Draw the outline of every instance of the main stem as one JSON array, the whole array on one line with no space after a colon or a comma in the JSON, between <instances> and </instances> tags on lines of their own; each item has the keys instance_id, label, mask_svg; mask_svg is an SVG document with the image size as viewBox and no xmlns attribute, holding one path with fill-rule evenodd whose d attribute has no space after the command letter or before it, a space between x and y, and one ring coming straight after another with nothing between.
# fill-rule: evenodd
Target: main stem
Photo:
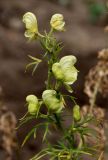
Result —
<instances>
[{"instance_id":1,"label":"main stem","mask_svg":"<svg viewBox=\"0 0 108 160\"><path fill-rule=\"evenodd\" d=\"M48 77L47 82L46 89L50 89L51 87L51 83L50 85L51 80L52 70L52 56L48 63ZM56 113L53 114L56 121L56 126L57 124L58 129L63 130L60 119ZM53 54L52 55L53 57Z\"/></svg>"},{"instance_id":2,"label":"main stem","mask_svg":"<svg viewBox=\"0 0 108 160\"><path fill-rule=\"evenodd\" d=\"M51 68L53 66L49 64L48 67L48 77L47 82L46 89L50 89L50 85L51 75L52 74L51 71L52 73ZM49 61L49 63L50 63L50 62Z\"/></svg>"}]
</instances>

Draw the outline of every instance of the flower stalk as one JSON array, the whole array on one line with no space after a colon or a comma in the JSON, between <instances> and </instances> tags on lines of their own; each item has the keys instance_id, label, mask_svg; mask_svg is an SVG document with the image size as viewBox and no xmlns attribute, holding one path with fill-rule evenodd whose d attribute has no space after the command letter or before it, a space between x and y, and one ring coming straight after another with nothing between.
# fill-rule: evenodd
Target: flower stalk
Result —
<instances>
[{"instance_id":1,"label":"flower stalk","mask_svg":"<svg viewBox=\"0 0 108 160\"><path fill-rule=\"evenodd\" d=\"M33 135L36 137L37 130L41 127L45 128L42 141L47 143L47 148L42 150L30 160L41 160L44 156L48 155L50 159L55 160L76 160L80 159L82 154L92 155L91 152L91 148L87 147L84 143L84 137L88 135L89 128L84 126L85 124L91 122L92 118L90 119L88 115L85 117L81 116L80 107L75 100L75 98L71 95L73 91L71 87L76 80L78 75L78 71L75 66L77 59L74 55L69 55L65 56L60 59L59 58L60 51L62 50L61 43L58 42L54 36L54 32L58 31L62 33L65 29L65 23L64 18L62 14L55 14L51 17L50 24L51 28L49 33L44 32L44 35L40 34L39 30L38 25L37 19L33 13L29 12L23 16L23 21L25 25L26 30L24 35L31 41L35 40L39 40L44 52L40 60L35 57L29 56L33 62L27 65L27 67L33 67L33 74L38 66L43 61L47 62L48 70L47 80L45 81L46 87L42 94L41 98L31 94L27 96L26 100L28 108L28 112L20 122L20 126L24 124L33 119L40 121L41 118L42 122L33 127L26 137L23 144ZM57 140L57 143L51 145L47 138L52 131L51 128L55 129L54 125L56 128L55 133L58 129L61 135L62 132L61 138ZM65 126L66 118L64 115L67 106L66 99L70 97L72 109L71 110L71 119L69 126ZM60 89L64 86L68 95L64 95ZM46 114L42 112L43 108L47 109L46 110ZM74 104L76 106L72 106Z\"/></svg>"}]
</instances>

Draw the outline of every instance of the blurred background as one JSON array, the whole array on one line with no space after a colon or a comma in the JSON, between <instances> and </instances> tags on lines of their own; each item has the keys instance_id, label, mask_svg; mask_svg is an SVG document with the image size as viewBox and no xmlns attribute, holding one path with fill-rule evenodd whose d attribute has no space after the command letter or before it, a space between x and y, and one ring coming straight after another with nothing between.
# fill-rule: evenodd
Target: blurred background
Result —
<instances>
[{"instance_id":1,"label":"blurred background","mask_svg":"<svg viewBox=\"0 0 108 160\"><path fill-rule=\"evenodd\" d=\"M81 105L85 104L88 100L86 96L83 91L85 78L90 68L94 66L97 62L97 53L108 46L108 35L104 31L105 26L108 24L108 17L107 8L108 2L104 0L0 0L0 98L0 102L2 110L0 113L1 117L4 115L9 114L7 119L11 119L10 124L11 125L15 126L19 118L23 116L27 109L24 105L25 103L25 97L29 94L33 94L40 95L45 86L44 81L46 78L47 68L45 64L41 64L38 68L34 76L32 76L30 71L25 73L25 66L29 63L29 59L27 55L31 55L35 56L39 58L42 51L39 44L36 42L28 43L24 35L24 26L22 22L22 17L24 13L29 11L35 13L38 19L39 30L42 32L49 29L49 23L51 16L55 13L59 13L63 14L66 22L66 32L62 33L56 33L57 40L63 41L64 47L61 56L66 55L72 54L76 56L78 60L77 65L79 72L79 76L77 81L74 87L75 95L78 99L78 103ZM24 147L20 149L20 146L26 134L31 127L31 124L28 124L18 130L17 135L17 140L19 145L19 149L15 153L12 159L28 160L35 152L40 150L41 146L39 137L38 141L31 139ZM0 160L6 160L6 150L11 154L11 143L15 146L14 142L10 142L8 139L7 145L10 147L2 146L1 144L0 151ZM108 98L102 99L98 102L102 107L107 108L108 104ZM42 135L40 132L38 137ZM1 136L4 133L0 133Z\"/></svg>"}]
</instances>

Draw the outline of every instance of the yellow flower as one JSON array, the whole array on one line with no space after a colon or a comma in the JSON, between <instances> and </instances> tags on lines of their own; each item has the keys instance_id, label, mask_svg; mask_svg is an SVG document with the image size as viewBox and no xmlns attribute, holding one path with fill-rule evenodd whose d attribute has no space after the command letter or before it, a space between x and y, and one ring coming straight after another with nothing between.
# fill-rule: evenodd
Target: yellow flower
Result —
<instances>
[{"instance_id":1,"label":"yellow flower","mask_svg":"<svg viewBox=\"0 0 108 160\"><path fill-rule=\"evenodd\" d=\"M45 90L42 95L43 100L45 104L48 108L50 110L57 113L61 112L61 111L64 107L64 103L63 98L59 97L61 98L57 98L57 92L54 90Z\"/></svg>"},{"instance_id":2,"label":"yellow flower","mask_svg":"<svg viewBox=\"0 0 108 160\"><path fill-rule=\"evenodd\" d=\"M24 36L30 39L34 39L37 34L38 36L38 29L37 20L34 14L30 12L28 12L24 14L23 19L24 24L25 22L26 30L24 35L26 35Z\"/></svg>"},{"instance_id":3,"label":"yellow flower","mask_svg":"<svg viewBox=\"0 0 108 160\"><path fill-rule=\"evenodd\" d=\"M28 104L28 112L32 115L36 115L37 111L38 111L39 105L38 98L34 95L29 95L26 97L26 101Z\"/></svg>"},{"instance_id":4,"label":"yellow flower","mask_svg":"<svg viewBox=\"0 0 108 160\"><path fill-rule=\"evenodd\" d=\"M69 55L71 56L65 56L62 58L61 59L58 63L54 63L52 67L52 71L54 75L56 78L56 79L60 80L64 83L68 85L70 85L74 83L77 79L78 72L76 68L74 67L74 63L75 64L77 60L75 56Z\"/></svg>"},{"instance_id":5,"label":"yellow flower","mask_svg":"<svg viewBox=\"0 0 108 160\"><path fill-rule=\"evenodd\" d=\"M64 18L62 14L54 14L51 19L50 24L53 29L60 31L64 31L65 29L64 30L65 23Z\"/></svg>"}]
</instances>

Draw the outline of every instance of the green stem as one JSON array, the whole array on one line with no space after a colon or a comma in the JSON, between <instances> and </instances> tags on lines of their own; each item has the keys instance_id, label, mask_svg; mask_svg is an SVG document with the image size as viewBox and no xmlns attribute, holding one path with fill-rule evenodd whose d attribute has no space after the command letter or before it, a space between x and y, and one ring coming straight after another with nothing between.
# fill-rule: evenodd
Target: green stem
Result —
<instances>
[{"instance_id":1,"label":"green stem","mask_svg":"<svg viewBox=\"0 0 108 160\"><path fill-rule=\"evenodd\" d=\"M62 132L63 128L61 124L60 117L55 113L54 112L55 121L56 119L56 124L59 130L60 129Z\"/></svg>"},{"instance_id":2,"label":"green stem","mask_svg":"<svg viewBox=\"0 0 108 160\"><path fill-rule=\"evenodd\" d=\"M48 77L47 82L46 89L50 89L50 82L52 74L52 64L50 59L49 61L48 64L49 62L48 67Z\"/></svg>"},{"instance_id":3,"label":"green stem","mask_svg":"<svg viewBox=\"0 0 108 160\"><path fill-rule=\"evenodd\" d=\"M49 34L49 36L51 36L53 32L54 31L52 27L51 28Z\"/></svg>"},{"instance_id":4,"label":"green stem","mask_svg":"<svg viewBox=\"0 0 108 160\"><path fill-rule=\"evenodd\" d=\"M40 33L38 33L39 38L44 38L45 36Z\"/></svg>"},{"instance_id":5,"label":"green stem","mask_svg":"<svg viewBox=\"0 0 108 160\"><path fill-rule=\"evenodd\" d=\"M56 81L55 88L56 91L58 91L61 85L61 81Z\"/></svg>"},{"instance_id":6,"label":"green stem","mask_svg":"<svg viewBox=\"0 0 108 160\"><path fill-rule=\"evenodd\" d=\"M50 81L51 75L49 70L48 72L48 78L47 82L46 89L50 89Z\"/></svg>"},{"instance_id":7,"label":"green stem","mask_svg":"<svg viewBox=\"0 0 108 160\"><path fill-rule=\"evenodd\" d=\"M47 54L48 58L47 56L48 60L47 58L48 62L48 77L46 83L46 89L51 89L51 85L52 71L52 66L55 61L57 58L58 57L54 55L54 52L51 52ZM63 130L61 123L61 119L58 114L54 113L54 117L56 122L57 127L61 130ZM53 88L57 91L58 91L61 84L62 83L57 81L56 83L56 87ZM53 33L53 28L52 27L48 35L49 39L52 35ZM46 51L47 53L47 50Z\"/></svg>"}]
</instances>

